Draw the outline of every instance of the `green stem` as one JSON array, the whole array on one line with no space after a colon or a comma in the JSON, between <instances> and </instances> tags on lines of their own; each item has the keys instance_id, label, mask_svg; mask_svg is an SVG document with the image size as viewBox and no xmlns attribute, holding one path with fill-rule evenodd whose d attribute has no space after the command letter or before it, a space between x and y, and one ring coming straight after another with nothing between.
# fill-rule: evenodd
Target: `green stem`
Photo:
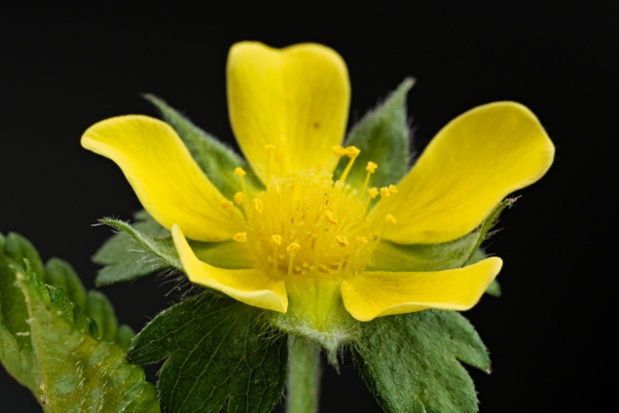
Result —
<instances>
[{"instance_id":1,"label":"green stem","mask_svg":"<svg viewBox=\"0 0 619 413\"><path fill-rule=\"evenodd\" d=\"M321 369L320 362L320 353L318 347L308 340L296 337L290 335L288 341L288 365L286 409L286 413L314 413L318 412L319 404L319 396Z\"/></svg>"}]
</instances>

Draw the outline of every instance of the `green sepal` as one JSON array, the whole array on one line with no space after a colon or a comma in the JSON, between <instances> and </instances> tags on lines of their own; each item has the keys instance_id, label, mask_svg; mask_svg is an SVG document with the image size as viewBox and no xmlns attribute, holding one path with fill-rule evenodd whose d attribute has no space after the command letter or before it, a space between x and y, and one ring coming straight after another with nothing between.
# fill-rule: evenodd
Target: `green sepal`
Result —
<instances>
[{"instance_id":1,"label":"green sepal","mask_svg":"<svg viewBox=\"0 0 619 413\"><path fill-rule=\"evenodd\" d=\"M444 243L434 244L414 244L406 245L383 241L378 245L368 265L368 270L399 271L436 271L461 267L481 260L487 256L479 249L483 242L489 235L491 230L496 223L501 212L507 207L513 204L514 199L508 198L497 205L482 224L472 232L456 240Z\"/></svg>"},{"instance_id":2,"label":"green sepal","mask_svg":"<svg viewBox=\"0 0 619 413\"><path fill-rule=\"evenodd\" d=\"M490 284L487 288L485 292L487 294L494 297L500 297L502 293L501 287L497 280L495 278Z\"/></svg>"},{"instance_id":3,"label":"green sepal","mask_svg":"<svg viewBox=\"0 0 619 413\"><path fill-rule=\"evenodd\" d=\"M96 262L106 265L99 273L96 280L97 285L105 285L123 281L127 281L168 269L182 270L182 266L169 231L161 227L155 231L153 225L158 225L143 211L135 216L141 220L132 225L126 222L111 218L104 218L99 221L119 232L105 244L94 258ZM194 241L189 240L190 244L197 257L210 264L218 267L235 269L256 267L255 259L248 245L232 241L211 243Z\"/></svg>"},{"instance_id":4,"label":"green sepal","mask_svg":"<svg viewBox=\"0 0 619 413\"><path fill-rule=\"evenodd\" d=\"M11 246L6 254L7 242L0 242L0 300L2 311L0 322L0 360L9 374L32 391L45 412L59 411L71 413L103 409L107 412L117 412L156 413L160 411L153 386L146 382L143 370L138 366L126 364L124 348L112 342L98 339L91 334L96 324L86 316L86 311L70 299L66 289L76 292L75 296L81 296L82 286L74 285L75 280L71 274L63 278L69 266L59 261L47 266L57 271L49 280L58 281L58 285L49 285L38 275L34 273L29 261L23 256L31 256L37 250L21 250L21 258ZM123 341L127 342L127 329L121 327ZM10 234L4 241L23 238ZM23 323L14 323L15 316L23 317ZM104 323L109 324L110 320L105 318ZM21 306L15 305L21 299Z\"/></svg>"},{"instance_id":5,"label":"green sepal","mask_svg":"<svg viewBox=\"0 0 619 413\"><path fill-rule=\"evenodd\" d=\"M377 271L436 271L461 267L468 262L469 258L482 235L479 229L457 240L445 243L435 244L418 244L404 245L382 240L378 245L368 266L368 270Z\"/></svg>"},{"instance_id":6,"label":"green sepal","mask_svg":"<svg viewBox=\"0 0 619 413\"><path fill-rule=\"evenodd\" d=\"M385 102L369 113L353 127L346 139L346 146L353 145L361 150L347 179L348 183L357 188L362 188L367 174L365 168L369 160L379 165L371 178L370 187L380 187L397 183L409 171L409 150L411 134L407 118L406 103L407 94L414 84L414 79L406 78ZM336 178L341 175L349 160L347 157L342 157L335 173Z\"/></svg>"},{"instance_id":7,"label":"green sepal","mask_svg":"<svg viewBox=\"0 0 619 413\"><path fill-rule=\"evenodd\" d=\"M172 126L183 140L192 155L200 167L213 184L217 187L224 196L231 200L235 193L241 190L240 181L233 173L235 167L242 167L246 172L245 181L250 190L254 191L263 189L263 185L255 175L245 160L212 136L196 126L191 121L169 105L163 100L153 95L148 94L143 96L159 110L164 120Z\"/></svg>"},{"instance_id":8,"label":"green sepal","mask_svg":"<svg viewBox=\"0 0 619 413\"><path fill-rule=\"evenodd\" d=\"M485 293L490 295L494 297L500 297L502 292L500 285L495 278L486 289ZM488 257L488 255L484 252L482 248L478 248L474 253L465 265L471 265L480 261Z\"/></svg>"},{"instance_id":9,"label":"green sepal","mask_svg":"<svg viewBox=\"0 0 619 413\"><path fill-rule=\"evenodd\" d=\"M108 285L118 282L131 280L162 271L170 267L169 263L148 249L145 245L156 245L161 238L168 237L170 233L142 210L134 215L136 222L131 226L122 221L111 219L102 219L101 222L115 228L118 232L103 244L93 258L94 262L104 266L99 272L95 281L97 286ZM139 234L140 239L148 237L149 242L142 243L131 234ZM119 225L111 225L116 222ZM129 232L124 232L125 228Z\"/></svg>"},{"instance_id":10,"label":"green sepal","mask_svg":"<svg viewBox=\"0 0 619 413\"><path fill-rule=\"evenodd\" d=\"M287 337L272 330L265 321L263 311L226 298L215 298L210 294L204 293L165 310L146 326L136 337L129 353L131 361L142 364L151 363L166 359L160 371L158 387L163 412L219 412L227 399L226 411L233 413L249 413L270 412L282 395L285 379L287 355Z\"/></svg>"},{"instance_id":11,"label":"green sepal","mask_svg":"<svg viewBox=\"0 0 619 413\"><path fill-rule=\"evenodd\" d=\"M395 316L382 317L368 323L362 323L363 335L353 348L355 359L369 388L386 412L393 413L403 412L410 413L472 413L478 411L477 400L474 384L461 362L489 373L490 362L487 350L475 330L467 320L458 313L438 310L427 310L419 312Z\"/></svg>"},{"instance_id":12,"label":"green sepal","mask_svg":"<svg viewBox=\"0 0 619 413\"><path fill-rule=\"evenodd\" d=\"M108 265L99 272L96 281L97 285L104 285L133 279L172 267L178 269L183 268L172 243L169 232L165 231L166 235L152 236L138 229L141 225L140 221L133 226L126 222L112 218L103 218L98 221L118 231L117 238L112 245L108 241L95 257L96 262ZM117 250L122 246L126 247L123 252ZM129 264L133 265L124 266L124 264Z\"/></svg>"}]
</instances>

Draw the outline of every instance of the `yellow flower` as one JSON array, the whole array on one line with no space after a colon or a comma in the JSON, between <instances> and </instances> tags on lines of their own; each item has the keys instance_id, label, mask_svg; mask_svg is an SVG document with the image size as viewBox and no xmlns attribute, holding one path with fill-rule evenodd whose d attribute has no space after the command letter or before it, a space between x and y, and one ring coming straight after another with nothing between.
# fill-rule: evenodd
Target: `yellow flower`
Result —
<instances>
[{"instance_id":1,"label":"yellow flower","mask_svg":"<svg viewBox=\"0 0 619 413\"><path fill-rule=\"evenodd\" d=\"M538 180L551 166L555 149L536 117L524 106L511 102L499 102L477 107L453 120L439 132L401 182L381 188L371 188L372 175L381 164L353 165L360 151L354 147L340 147L347 121L350 92L347 69L341 57L331 49L317 44L301 44L278 50L253 42L243 42L231 47L227 67L229 113L232 126L241 149L264 188L258 192L246 185L245 170L220 171L237 175L239 189L232 199L226 199L203 173L173 129L162 121L143 116L124 116L104 120L85 131L81 145L118 163L146 210L162 225L170 230L184 269L190 281L218 290L246 304L285 314L273 318L300 334L315 333L328 338L351 325L345 318L368 322L376 317L429 309L465 310L474 306L501 268L502 260L495 256L465 267L432 272L368 270L368 265L382 240L400 244L431 244L452 241L474 231L505 196ZM186 240L233 244L237 258L251 253L252 268L239 268L232 258L227 266L216 266L198 259ZM352 167L365 168L368 174L363 187L353 187L345 181ZM340 157L349 161L341 176L332 176Z\"/></svg>"}]
</instances>

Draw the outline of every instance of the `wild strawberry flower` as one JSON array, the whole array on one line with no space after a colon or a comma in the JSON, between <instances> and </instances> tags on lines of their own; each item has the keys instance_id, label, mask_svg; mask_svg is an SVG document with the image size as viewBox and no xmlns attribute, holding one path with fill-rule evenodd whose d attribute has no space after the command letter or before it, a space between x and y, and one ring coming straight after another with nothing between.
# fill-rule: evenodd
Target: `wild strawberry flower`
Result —
<instances>
[{"instance_id":1,"label":"wild strawberry flower","mask_svg":"<svg viewBox=\"0 0 619 413\"><path fill-rule=\"evenodd\" d=\"M318 44L299 44L279 50L252 41L233 45L227 63L227 87L230 120L240 148L263 186L258 192L246 185L246 170L220 171L236 175L240 189L228 200L202 171L174 130L162 121L139 115L115 117L95 124L85 132L81 142L85 148L111 159L121 168L148 213L171 233L187 277L194 283L218 290L243 303L275 312L275 319L296 332L329 336L346 329L348 316L364 323L378 317L433 308L462 311L473 307L501 269L502 259L493 256L467 266L437 271L397 271L369 266L380 252L379 245L383 240L398 244L435 244L456 240L475 230L507 195L541 179L552 163L555 148L534 114L516 102L499 102L480 106L454 119L439 132L403 179L381 188L372 187L372 176L380 164L356 165L355 160L361 151L353 146L342 147L350 100L350 88L346 65L336 52ZM186 239L214 243L228 242L235 253L213 265L198 258ZM362 185L346 182L352 168L365 168L367 175ZM333 176L340 157L349 161L341 176ZM238 259L251 253L251 268L238 268Z\"/></svg>"}]
</instances>

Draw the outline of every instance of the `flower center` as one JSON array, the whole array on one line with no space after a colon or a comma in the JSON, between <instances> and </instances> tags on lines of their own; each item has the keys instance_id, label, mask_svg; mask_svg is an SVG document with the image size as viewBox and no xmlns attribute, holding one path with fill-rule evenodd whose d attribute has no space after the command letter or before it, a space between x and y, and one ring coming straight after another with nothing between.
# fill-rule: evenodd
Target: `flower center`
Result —
<instances>
[{"instance_id":1,"label":"flower center","mask_svg":"<svg viewBox=\"0 0 619 413\"><path fill-rule=\"evenodd\" d=\"M244 171L238 167L234 172L243 181L243 192L236 193L234 201L245 210L246 222L246 231L236 234L234 241L253 243L258 261L264 270L278 277L305 276L320 273L342 278L362 270L379 242L386 226L396 222L392 215L368 219L367 213L371 199L380 194L384 197L397 192L394 186L379 189L373 188L367 189L369 178L378 166L370 162L366 168L368 175L362 192L352 188L345 180L359 151L354 147L334 149L339 156L348 156L351 160L339 180L334 181L331 174L312 169L298 171L281 178L272 178L263 191L250 201L244 183Z\"/></svg>"}]
</instances>

